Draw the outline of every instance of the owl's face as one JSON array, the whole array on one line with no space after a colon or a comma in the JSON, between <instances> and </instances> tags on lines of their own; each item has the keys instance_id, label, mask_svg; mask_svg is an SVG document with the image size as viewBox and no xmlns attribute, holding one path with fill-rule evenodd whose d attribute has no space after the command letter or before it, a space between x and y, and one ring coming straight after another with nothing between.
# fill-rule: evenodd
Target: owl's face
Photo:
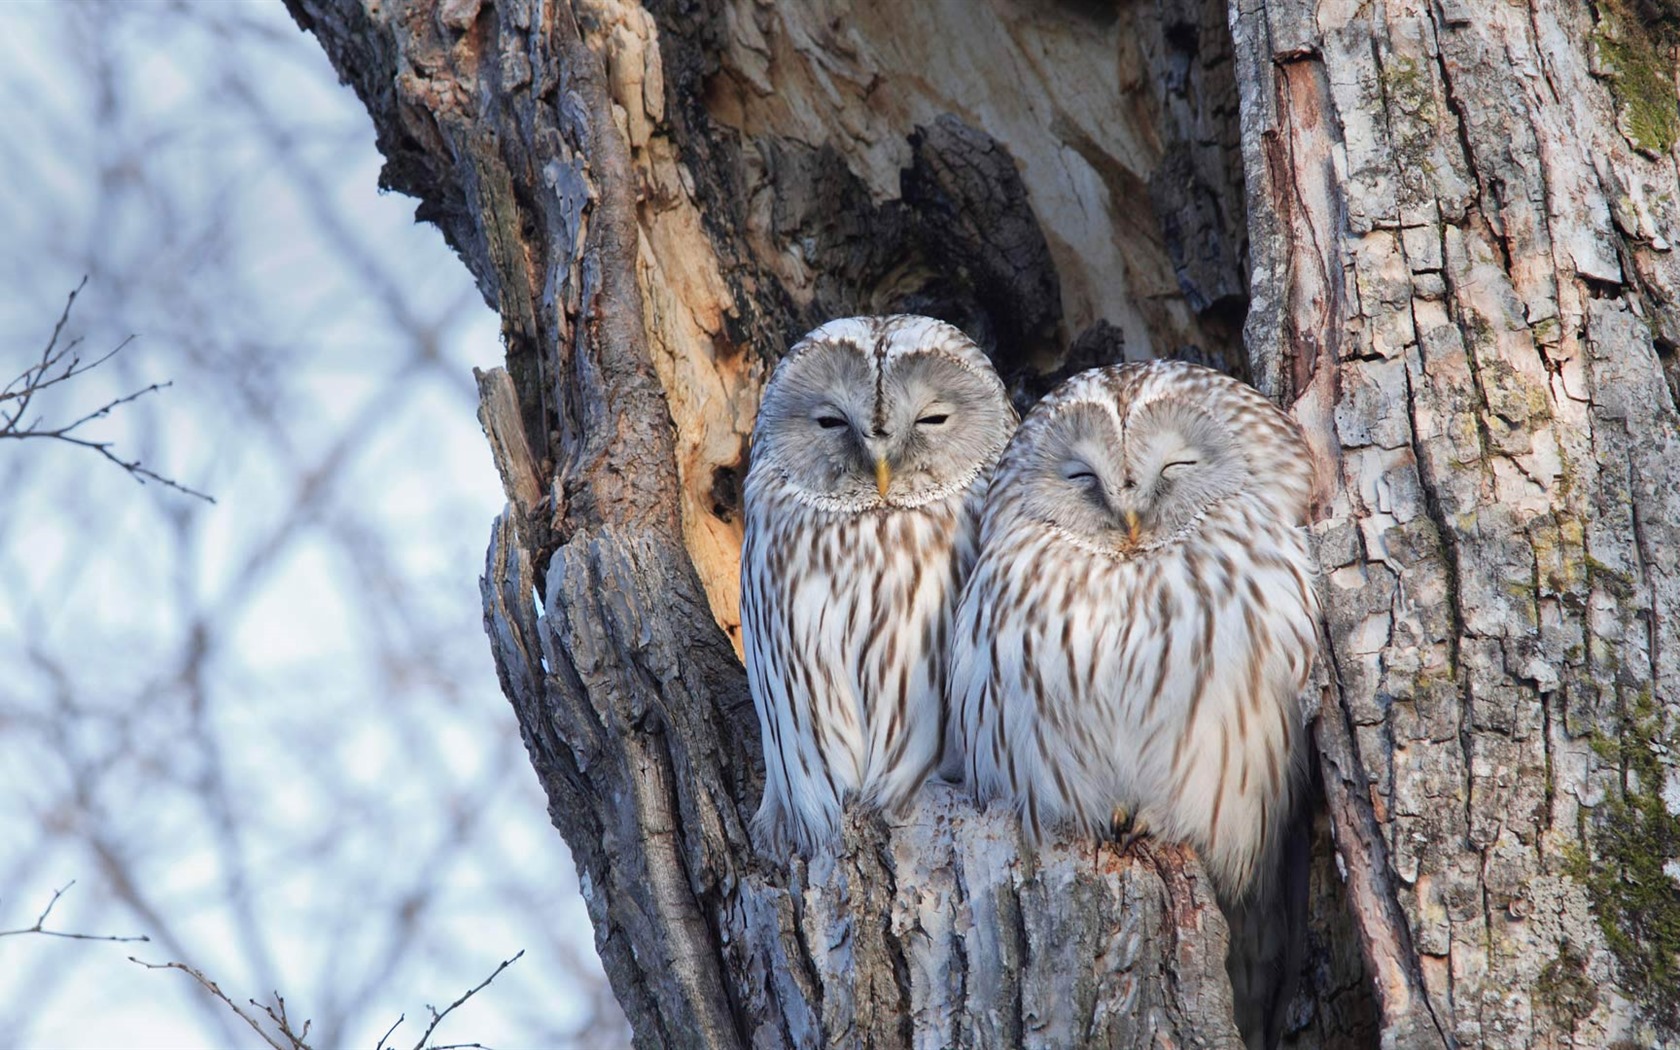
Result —
<instances>
[{"instance_id":1,"label":"owl's face","mask_svg":"<svg viewBox=\"0 0 1680 1050\"><path fill-rule=\"evenodd\" d=\"M1230 390L1212 389L1165 390L1157 374L1194 367L1163 361L1155 365L1101 370L1078 377L1035 409L1006 458L1002 475L1014 489L1020 514L1057 527L1095 549L1125 554L1147 549L1192 525L1211 506L1256 484L1249 459L1239 441L1238 419L1231 416ZM1265 400L1256 392L1206 369L1177 378L1242 390L1258 402Z\"/></svg>"},{"instance_id":2,"label":"owl's face","mask_svg":"<svg viewBox=\"0 0 1680 1050\"><path fill-rule=\"evenodd\" d=\"M831 321L802 340L779 365L765 393L754 432L752 473L773 472L805 500L828 509L856 511L879 507L916 507L963 490L996 461L1016 422L1002 385L981 352L958 330L929 318L897 316Z\"/></svg>"}]
</instances>

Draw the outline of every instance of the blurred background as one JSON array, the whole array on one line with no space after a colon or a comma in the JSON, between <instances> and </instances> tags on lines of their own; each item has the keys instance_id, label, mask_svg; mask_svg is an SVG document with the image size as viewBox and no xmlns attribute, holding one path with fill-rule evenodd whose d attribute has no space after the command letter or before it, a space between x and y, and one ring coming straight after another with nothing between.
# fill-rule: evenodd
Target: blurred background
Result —
<instances>
[{"instance_id":1,"label":"blurred background","mask_svg":"<svg viewBox=\"0 0 1680 1050\"><path fill-rule=\"evenodd\" d=\"M151 938L147 944L0 936L0 1046L260 1046L256 1033L185 974L129 962L184 962L216 982L237 1005L280 995L315 1047L370 1046L402 1015L392 1045L413 1046L429 1018L523 949L526 955L444 1021L433 1041L522 1047L624 1045L629 1035L600 973L570 859L551 825L483 637L477 579L501 491L476 420L471 368L500 362L498 323L437 231L412 223L413 201L376 192L379 160L366 114L277 2L9 2L0 7L0 384L39 363L71 291L87 278L59 338L85 364L135 338L102 365L41 393L0 446L0 930L26 929L66 883L46 928ZM93 449L15 432L36 421L51 430L154 383L167 383L73 432L215 501L137 480Z\"/></svg>"}]
</instances>

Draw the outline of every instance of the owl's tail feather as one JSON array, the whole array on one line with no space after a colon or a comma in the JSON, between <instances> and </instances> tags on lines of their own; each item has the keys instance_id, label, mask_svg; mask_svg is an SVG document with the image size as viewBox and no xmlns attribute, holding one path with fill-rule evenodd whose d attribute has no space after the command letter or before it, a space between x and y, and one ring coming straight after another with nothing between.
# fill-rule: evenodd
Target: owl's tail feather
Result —
<instances>
[{"instance_id":1,"label":"owl's tail feather","mask_svg":"<svg viewBox=\"0 0 1680 1050\"><path fill-rule=\"evenodd\" d=\"M1267 867L1241 901L1222 901L1231 935L1226 967L1232 984L1234 1010L1238 1028L1249 1050L1272 1050L1279 1045L1298 986L1306 945L1311 818L1306 792L1299 792Z\"/></svg>"}]
</instances>

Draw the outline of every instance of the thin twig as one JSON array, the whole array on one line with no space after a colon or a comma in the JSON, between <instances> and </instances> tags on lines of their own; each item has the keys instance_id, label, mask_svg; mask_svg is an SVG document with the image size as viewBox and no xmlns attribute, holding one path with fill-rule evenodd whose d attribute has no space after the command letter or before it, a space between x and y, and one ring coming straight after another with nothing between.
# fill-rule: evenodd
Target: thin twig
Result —
<instances>
[{"instance_id":1,"label":"thin twig","mask_svg":"<svg viewBox=\"0 0 1680 1050\"><path fill-rule=\"evenodd\" d=\"M488 986L505 970L524 955L525 951L521 949L516 955L504 961L482 982L466 992L442 1011L438 1011L428 1003L427 1008L432 1016L431 1022L415 1045L413 1050L426 1050L427 1041L440 1024L451 1012ZM446 1046L433 1047L432 1050L465 1050L469 1048L489 1050L478 1043L450 1044ZM386 1039L394 1032L397 1025L393 1025L386 1035ZM383 1050L385 1042L382 1037L378 1050Z\"/></svg>"},{"instance_id":2,"label":"thin twig","mask_svg":"<svg viewBox=\"0 0 1680 1050\"><path fill-rule=\"evenodd\" d=\"M176 970L187 974L247 1024L274 1050L313 1050L306 1041L311 1022L306 1019L300 1032L292 1031L283 998L277 991L273 993L275 1005L269 1006L252 999L247 1001L267 1015L286 1044L279 1042L257 1019L231 1000L216 983L197 969L180 962L152 963L130 956L129 961L150 970ZM504 961L481 983L469 990L440 1012L427 1005L433 1018L413 1050L426 1050L427 1041L445 1017L492 983L500 974L525 954L523 948L513 957ZM482 1044L476 1042L433 1046L430 1050L490 1050ZM386 1050L387 1041L407 1015L401 1015L379 1040L376 1050Z\"/></svg>"},{"instance_id":3,"label":"thin twig","mask_svg":"<svg viewBox=\"0 0 1680 1050\"><path fill-rule=\"evenodd\" d=\"M33 934L70 940L124 942L149 942L150 938L144 935L134 936L94 935L44 929L44 924L62 895L76 884L73 880L54 892L51 898L31 927L0 931L0 937Z\"/></svg>"},{"instance_id":4,"label":"thin twig","mask_svg":"<svg viewBox=\"0 0 1680 1050\"><path fill-rule=\"evenodd\" d=\"M24 431L20 432L0 432L0 438L50 437L70 444L95 450L109 461L122 468L142 484L150 480L185 494L215 504L214 498L161 475L144 466L139 460L127 461L110 451L111 442L98 442L71 436L63 432L46 432Z\"/></svg>"},{"instance_id":5,"label":"thin twig","mask_svg":"<svg viewBox=\"0 0 1680 1050\"><path fill-rule=\"evenodd\" d=\"M406 1013L400 1015L396 1021L392 1024L380 1039L376 1045L376 1050L387 1050L387 1042L396 1029L402 1024L406 1017Z\"/></svg>"},{"instance_id":6,"label":"thin twig","mask_svg":"<svg viewBox=\"0 0 1680 1050\"><path fill-rule=\"evenodd\" d=\"M252 1005L260 1007L274 1022L280 1034L287 1042L282 1044L253 1016L246 1012L226 995L216 983L197 969L180 962L152 963L131 956L128 960L149 970L177 970L187 974L209 993L223 1003L248 1025L274 1050L312 1050L304 1040L309 1027L307 1020L302 1033L294 1033L286 1021L282 1002L280 1015L268 1007L250 1000Z\"/></svg>"},{"instance_id":7,"label":"thin twig","mask_svg":"<svg viewBox=\"0 0 1680 1050\"><path fill-rule=\"evenodd\" d=\"M307 1037L312 1021L305 1018L302 1029L294 1037L291 1033L289 1017L287 1015L283 996L276 989L272 994L277 1005L278 1013L275 1008L252 999L248 999L249 1004L263 1010L274 1023L297 1045L302 1045Z\"/></svg>"},{"instance_id":8,"label":"thin twig","mask_svg":"<svg viewBox=\"0 0 1680 1050\"><path fill-rule=\"evenodd\" d=\"M108 461L120 467L141 484L153 481L186 495L214 503L212 497L161 475L143 465L139 459L127 460L111 451L112 443L92 440L75 435L75 431L89 422L108 416L114 409L170 387L170 382L155 383L111 400L67 424L47 427L40 418L23 422L36 394L94 369L110 360L132 343L133 336L125 337L115 348L87 362L74 353L82 340L74 338L60 347L59 342L77 297L87 283L86 276L70 294L38 363L30 366L0 390L0 406L10 401L16 404L0 413L0 439L40 439L55 440L96 451Z\"/></svg>"},{"instance_id":9,"label":"thin twig","mask_svg":"<svg viewBox=\"0 0 1680 1050\"><path fill-rule=\"evenodd\" d=\"M61 351L56 347L77 296L87 283L88 278L84 275L77 287L72 290L43 352L41 362L27 369L0 391L0 403L20 398L23 403L7 420L8 426L22 416L34 392L78 374L79 358L73 359L64 374L44 384L40 378L66 355L73 351L80 343L80 339L71 340ZM108 359L116 350L104 358L79 370L85 371Z\"/></svg>"}]
</instances>

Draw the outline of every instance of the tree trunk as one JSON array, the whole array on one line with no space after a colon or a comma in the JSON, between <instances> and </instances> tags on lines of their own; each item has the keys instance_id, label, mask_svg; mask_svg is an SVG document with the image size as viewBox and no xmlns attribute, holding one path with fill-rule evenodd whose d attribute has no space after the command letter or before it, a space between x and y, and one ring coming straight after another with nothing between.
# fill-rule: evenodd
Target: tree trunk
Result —
<instances>
[{"instance_id":1,"label":"tree trunk","mask_svg":"<svg viewBox=\"0 0 1680 1050\"><path fill-rule=\"evenodd\" d=\"M1013 820L935 784L902 820L848 819L840 858L787 867L754 853L745 829L763 780L756 724L738 658L739 485L758 392L777 356L808 327L844 313L915 311L958 322L988 350L1023 405L1071 370L1124 357L1192 356L1251 378L1304 422L1320 460L1328 635L1317 736L1327 799L1315 855L1305 984L1289 1016L1296 1046L1368 1042L1376 1024L1394 1045L1593 1045L1658 1038L1680 925L1661 864L1680 850L1661 792L1678 682L1680 443L1662 359L1677 343L1673 49L1629 10L1449 2L1411 7L1298 2L943 0L904 5L674 0L287 0L369 108L387 161L382 183L419 198L502 315L508 368L481 375L482 415L509 496L484 573L486 627L555 823L574 851L606 969L643 1045L1234 1045L1223 921L1195 858L1179 847L1023 849Z\"/></svg>"},{"instance_id":2,"label":"tree trunk","mask_svg":"<svg viewBox=\"0 0 1680 1050\"><path fill-rule=\"evenodd\" d=\"M1674 27L1619 0L1349 4L1326 0L1232 0L1255 273L1245 340L1258 383L1307 425L1326 483L1319 535L1331 646L1317 736L1337 839L1387 1033L1398 1046L1642 1046L1673 1039L1680 946L1680 791L1673 762L1680 679L1680 441L1674 399L1680 265L1668 242L1680 232Z\"/></svg>"}]
</instances>

